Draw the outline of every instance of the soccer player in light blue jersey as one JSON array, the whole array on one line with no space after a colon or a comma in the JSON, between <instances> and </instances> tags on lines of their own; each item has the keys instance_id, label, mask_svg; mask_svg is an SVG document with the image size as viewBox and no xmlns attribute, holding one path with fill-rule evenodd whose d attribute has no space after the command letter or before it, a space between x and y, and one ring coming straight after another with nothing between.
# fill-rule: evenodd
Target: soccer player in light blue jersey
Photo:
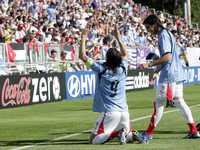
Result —
<instances>
[{"instance_id":1,"label":"soccer player in light blue jersey","mask_svg":"<svg viewBox=\"0 0 200 150\"><path fill-rule=\"evenodd\" d=\"M125 48L120 39L120 34L117 27L115 27L114 36L119 44L120 50L116 48L109 48L106 54L106 60L104 63L96 62L91 58L86 55L85 49L85 45L87 37L87 33L86 29L82 32L80 53L79 54L80 59L85 63L87 67L91 68L96 74L96 87L94 99L93 104L93 111L101 113L100 117L97 120L94 128L91 134L90 141L91 144L102 144L106 142L115 137L119 137L121 145L132 140L132 131L131 131L129 115L127 102L126 97L125 85L127 73L128 66L127 57L127 52Z\"/></svg>"},{"instance_id":2,"label":"soccer player in light blue jersey","mask_svg":"<svg viewBox=\"0 0 200 150\"><path fill-rule=\"evenodd\" d=\"M141 134L141 141L144 143L148 143L152 136L154 128L157 126L163 115L164 107L166 104L167 88L170 87L172 93L171 98L172 96L173 103L176 107L180 109L184 118L187 122L189 128L189 132L186 138L192 139L200 137L199 132L198 132L190 109L184 100L183 95L183 83L185 79L185 73L184 73L182 64L178 55L177 56L176 48L177 48L175 39L171 32L167 29L162 26L161 22L157 16L155 15L150 15L145 19L143 23L146 28L151 34L158 35L158 43L160 55L160 58L153 61L149 63L141 64L140 67L141 70L154 66L159 66L160 68L160 74L158 86L156 93L156 99L154 103L154 112L150 121L149 127L148 128L145 132Z\"/></svg>"}]
</instances>

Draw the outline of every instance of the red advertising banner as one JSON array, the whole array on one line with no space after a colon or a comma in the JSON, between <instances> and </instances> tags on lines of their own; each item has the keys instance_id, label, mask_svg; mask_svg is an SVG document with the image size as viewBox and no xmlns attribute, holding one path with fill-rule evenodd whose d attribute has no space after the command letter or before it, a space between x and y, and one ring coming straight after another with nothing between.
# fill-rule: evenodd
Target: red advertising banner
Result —
<instances>
[{"instance_id":1,"label":"red advertising banner","mask_svg":"<svg viewBox=\"0 0 200 150\"><path fill-rule=\"evenodd\" d=\"M8 76L7 77L3 77L3 80L1 77L1 97L0 101L1 107L11 107L19 105L26 105L31 103L31 92L30 88L31 78L27 76L21 76L17 77L13 80L12 80L13 78Z\"/></svg>"},{"instance_id":2,"label":"red advertising banner","mask_svg":"<svg viewBox=\"0 0 200 150\"><path fill-rule=\"evenodd\" d=\"M63 100L66 96L65 95L65 84L64 73L43 73L41 74L21 75L19 75L1 76L0 81L0 108L14 107L27 105L39 103L44 103Z\"/></svg>"}]
</instances>

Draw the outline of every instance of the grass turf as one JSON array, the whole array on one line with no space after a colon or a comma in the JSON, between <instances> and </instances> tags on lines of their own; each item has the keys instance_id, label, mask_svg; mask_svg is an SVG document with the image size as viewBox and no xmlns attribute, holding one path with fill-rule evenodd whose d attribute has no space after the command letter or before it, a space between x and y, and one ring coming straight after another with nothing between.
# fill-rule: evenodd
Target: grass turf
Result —
<instances>
[{"instance_id":1,"label":"grass turf","mask_svg":"<svg viewBox=\"0 0 200 150\"><path fill-rule=\"evenodd\" d=\"M186 150L190 149L195 150L199 150L200 139L192 140L183 139L187 132L187 127L179 111L174 108L167 108L166 111L176 111L174 112L166 113L155 131L154 139L148 145L138 144L119 145L117 141L115 140L104 145L89 145L88 140L89 134L88 130L92 128L98 114L91 111L92 99L87 100L65 101L53 103L33 105L32 106L20 107L12 109L4 109L0 110L0 149L5 150L10 149L8 150L19 148L38 150L105 150L103 149L112 150L127 150L131 149L142 150L155 150L168 149L173 150L177 149ZM152 111L152 102L154 99L155 90L151 89L127 92L129 108L133 128L141 131L145 130L149 121L148 117L137 121L133 120L141 117L150 115ZM192 85L184 88L184 96L189 106L194 106L192 109L193 115L196 121L200 123L200 106L196 106L200 103L200 95L199 93L200 85ZM29 147L22 147L24 146L31 146Z\"/></svg>"}]
</instances>

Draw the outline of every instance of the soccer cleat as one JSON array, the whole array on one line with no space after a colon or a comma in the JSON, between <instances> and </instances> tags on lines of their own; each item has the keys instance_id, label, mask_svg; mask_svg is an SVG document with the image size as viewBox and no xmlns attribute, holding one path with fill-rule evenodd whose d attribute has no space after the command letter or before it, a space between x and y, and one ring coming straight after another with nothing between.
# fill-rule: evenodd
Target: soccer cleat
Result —
<instances>
[{"instance_id":1,"label":"soccer cleat","mask_svg":"<svg viewBox=\"0 0 200 150\"><path fill-rule=\"evenodd\" d=\"M126 134L127 136L125 129L122 129L119 133L119 140L121 145L122 143L122 145L127 143L126 138Z\"/></svg>"},{"instance_id":2,"label":"soccer cleat","mask_svg":"<svg viewBox=\"0 0 200 150\"><path fill-rule=\"evenodd\" d=\"M147 135L149 136L149 140L152 140L153 139L153 135Z\"/></svg>"},{"instance_id":3,"label":"soccer cleat","mask_svg":"<svg viewBox=\"0 0 200 150\"><path fill-rule=\"evenodd\" d=\"M132 132L132 142L137 142L142 143L142 139L139 132L135 130Z\"/></svg>"},{"instance_id":4,"label":"soccer cleat","mask_svg":"<svg viewBox=\"0 0 200 150\"><path fill-rule=\"evenodd\" d=\"M148 136L147 132L144 132L139 135L140 139L140 143L147 144L149 144L149 140L153 137L149 135Z\"/></svg>"},{"instance_id":5,"label":"soccer cleat","mask_svg":"<svg viewBox=\"0 0 200 150\"><path fill-rule=\"evenodd\" d=\"M195 132L197 133L188 133L188 135L184 138L189 139L195 139L200 138L200 136L199 132Z\"/></svg>"},{"instance_id":6,"label":"soccer cleat","mask_svg":"<svg viewBox=\"0 0 200 150\"><path fill-rule=\"evenodd\" d=\"M171 100L167 100L166 105L165 107L168 108L168 107L172 107L172 108L176 107L173 101Z\"/></svg>"},{"instance_id":7,"label":"soccer cleat","mask_svg":"<svg viewBox=\"0 0 200 150\"><path fill-rule=\"evenodd\" d=\"M199 122L196 126L197 130L200 131L200 124Z\"/></svg>"}]
</instances>

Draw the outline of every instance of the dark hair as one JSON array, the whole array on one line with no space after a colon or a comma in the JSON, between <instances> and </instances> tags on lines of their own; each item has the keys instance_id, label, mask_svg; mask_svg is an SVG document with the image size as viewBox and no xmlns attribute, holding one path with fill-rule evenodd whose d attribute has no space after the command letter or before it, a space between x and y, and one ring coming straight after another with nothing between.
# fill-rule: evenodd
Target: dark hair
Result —
<instances>
[{"instance_id":1,"label":"dark hair","mask_svg":"<svg viewBox=\"0 0 200 150\"><path fill-rule=\"evenodd\" d=\"M52 56L53 53L57 53L58 52L54 49L52 49L50 53L51 53Z\"/></svg>"},{"instance_id":2,"label":"dark hair","mask_svg":"<svg viewBox=\"0 0 200 150\"><path fill-rule=\"evenodd\" d=\"M60 57L61 55L61 57L66 55L66 52L65 51L61 51Z\"/></svg>"},{"instance_id":3,"label":"dark hair","mask_svg":"<svg viewBox=\"0 0 200 150\"><path fill-rule=\"evenodd\" d=\"M143 22L144 25L155 25L156 24L160 27L164 28L159 18L157 18L159 17L153 14L151 15L150 15L146 18L145 19Z\"/></svg>"},{"instance_id":4,"label":"dark hair","mask_svg":"<svg viewBox=\"0 0 200 150\"><path fill-rule=\"evenodd\" d=\"M103 40L103 44L106 45L111 43L113 39L114 38L110 35L108 35L104 37Z\"/></svg>"},{"instance_id":5,"label":"dark hair","mask_svg":"<svg viewBox=\"0 0 200 150\"><path fill-rule=\"evenodd\" d=\"M122 60L121 53L115 48L109 48L106 54L106 63L107 67L113 70L114 70L118 67L119 67L122 62Z\"/></svg>"}]
</instances>

